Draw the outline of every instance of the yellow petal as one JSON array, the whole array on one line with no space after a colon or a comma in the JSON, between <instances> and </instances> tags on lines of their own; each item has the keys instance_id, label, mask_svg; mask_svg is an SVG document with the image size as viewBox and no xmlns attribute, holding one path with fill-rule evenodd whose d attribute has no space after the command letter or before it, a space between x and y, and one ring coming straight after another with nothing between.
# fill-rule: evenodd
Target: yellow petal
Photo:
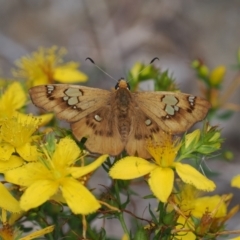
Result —
<instances>
[{"instance_id":1,"label":"yellow petal","mask_svg":"<svg viewBox=\"0 0 240 240\"><path fill-rule=\"evenodd\" d=\"M70 165L75 162L75 160L79 157L80 153L80 150L78 146L75 142L75 141L67 137L61 139L59 143L57 144L56 149L53 155L52 160L55 166L65 166Z\"/></svg>"},{"instance_id":2,"label":"yellow petal","mask_svg":"<svg viewBox=\"0 0 240 240\"><path fill-rule=\"evenodd\" d=\"M37 161L38 159L38 155L37 146L33 145L32 146L30 142L27 142L27 143L22 146L21 146L17 148L16 149L16 150L23 159L27 161Z\"/></svg>"},{"instance_id":3,"label":"yellow petal","mask_svg":"<svg viewBox=\"0 0 240 240\"><path fill-rule=\"evenodd\" d=\"M4 142L1 142L0 145L0 161L5 161L9 160L13 152L15 152L15 150L13 146L8 143Z\"/></svg>"},{"instance_id":4,"label":"yellow petal","mask_svg":"<svg viewBox=\"0 0 240 240\"><path fill-rule=\"evenodd\" d=\"M86 215L91 213L94 212L101 207L101 206L97 200L91 192L79 182L76 180L72 178L65 178L63 182L61 183L63 196L65 198L68 205L72 211L73 213Z\"/></svg>"},{"instance_id":5,"label":"yellow petal","mask_svg":"<svg viewBox=\"0 0 240 240\"><path fill-rule=\"evenodd\" d=\"M26 236L22 238L19 239L22 240L29 240L34 239L41 236L51 232L54 230L54 225L50 225L52 226L49 226L45 228L38 230L34 231L34 232L29 234Z\"/></svg>"},{"instance_id":6,"label":"yellow petal","mask_svg":"<svg viewBox=\"0 0 240 240\"><path fill-rule=\"evenodd\" d=\"M39 206L45 202L53 195L57 192L59 184L57 182L46 180L40 180L33 183L32 183L30 187L28 187L22 196L20 200L20 207L25 211Z\"/></svg>"},{"instance_id":7,"label":"yellow petal","mask_svg":"<svg viewBox=\"0 0 240 240\"><path fill-rule=\"evenodd\" d=\"M82 167L72 167L69 169L71 174L74 178L78 178L83 176L93 171L97 168L105 161L108 156L109 155L103 155L101 156L90 164L86 166Z\"/></svg>"},{"instance_id":8,"label":"yellow petal","mask_svg":"<svg viewBox=\"0 0 240 240\"><path fill-rule=\"evenodd\" d=\"M41 85L45 85L51 83L49 80L49 77L43 73L41 74L37 77L33 79L29 78L29 80L27 82L29 88L35 86Z\"/></svg>"},{"instance_id":9,"label":"yellow petal","mask_svg":"<svg viewBox=\"0 0 240 240\"><path fill-rule=\"evenodd\" d=\"M15 212L20 212L21 210L19 204L19 203L9 192L4 186L1 182L0 184L0 196L1 194L0 201L0 208L2 208L6 210L14 213Z\"/></svg>"},{"instance_id":10,"label":"yellow petal","mask_svg":"<svg viewBox=\"0 0 240 240\"><path fill-rule=\"evenodd\" d=\"M194 217L201 218L206 211L211 212L213 212L219 205L219 207L214 217L218 217L217 218L226 216L227 210L226 204L223 201L221 205L219 203L222 201L220 196L216 195L215 196L207 197L203 197L195 199L192 204L193 208L194 209L190 209L191 211L191 213Z\"/></svg>"},{"instance_id":11,"label":"yellow petal","mask_svg":"<svg viewBox=\"0 0 240 240\"><path fill-rule=\"evenodd\" d=\"M186 164L179 163L175 163L176 171L182 180L183 182L194 185L196 188L205 191L212 191L214 190L216 186L215 183L207 178L190 165Z\"/></svg>"},{"instance_id":12,"label":"yellow petal","mask_svg":"<svg viewBox=\"0 0 240 240\"><path fill-rule=\"evenodd\" d=\"M195 230L193 229L192 231L188 226L188 222L190 222L189 226L193 226L193 224L191 218L189 218L186 222L186 219L182 216L180 215L177 221L178 224L176 224L176 229L181 230L179 229L183 229L183 232L179 231L179 237L180 238L176 237L176 240L178 239L185 240L196 240L196 235L192 232L190 232ZM190 230L188 231L185 230Z\"/></svg>"},{"instance_id":13,"label":"yellow petal","mask_svg":"<svg viewBox=\"0 0 240 240\"><path fill-rule=\"evenodd\" d=\"M34 116L40 119L40 123L39 126L45 126L47 124L53 119L54 115L55 114L50 113L44 114L43 114L39 116Z\"/></svg>"},{"instance_id":14,"label":"yellow petal","mask_svg":"<svg viewBox=\"0 0 240 240\"><path fill-rule=\"evenodd\" d=\"M7 89L2 96L0 102L0 110L4 109L7 111L12 112L15 110L19 109L24 106L25 103L27 98L25 93L20 83L18 82L13 82L13 83L9 85ZM10 117L12 116L7 116Z\"/></svg>"},{"instance_id":15,"label":"yellow petal","mask_svg":"<svg viewBox=\"0 0 240 240\"><path fill-rule=\"evenodd\" d=\"M43 126L50 122L54 116L55 115L51 113L43 114L39 116L34 116L30 114L26 114L18 112L16 112L12 115L14 116L18 118L19 118L19 122L24 122L24 119L26 122L29 117L30 116L36 119L37 121L38 119L38 127Z\"/></svg>"},{"instance_id":16,"label":"yellow petal","mask_svg":"<svg viewBox=\"0 0 240 240\"><path fill-rule=\"evenodd\" d=\"M110 169L109 174L112 178L117 179L123 179L127 180L128 179L132 179L140 177L145 175L149 173L158 166L154 164L153 164L146 160L138 157L125 157L114 164L114 166Z\"/></svg>"},{"instance_id":17,"label":"yellow petal","mask_svg":"<svg viewBox=\"0 0 240 240\"><path fill-rule=\"evenodd\" d=\"M78 65L79 64L74 63L73 61L62 66L59 66L54 69L54 80L55 80L62 83L68 83L83 82L87 81L87 75L83 73L77 69Z\"/></svg>"},{"instance_id":18,"label":"yellow petal","mask_svg":"<svg viewBox=\"0 0 240 240\"><path fill-rule=\"evenodd\" d=\"M240 175L236 175L238 176L233 177L231 181L231 186L234 187L240 188Z\"/></svg>"},{"instance_id":19,"label":"yellow petal","mask_svg":"<svg viewBox=\"0 0 240 240\"><path fill-rule=\"evenodd\" d=\"M23 211L19 212L13 213L9 216L7 222L8 220L9 225L14 225L19 219L25 215L24 212L25 211ZM20 209L20 205L19 203L19 207Z\"/></svg>"},{"instance_id":20,"label":"yellow petal","mask_svg":"<svg viewBox=\"0 0 240 240\"><path fill-rule=\"evenodd\" d=\"M172 169L170 168L162 168L158 167L151 172L148 182L150 186L151 190L158 199L162 202L167 202L168 198L172 191L173 187L174 177L174 173Z\"/></svg>"},{"instance_id":21,"label":"yellow petal","mask_svg":"<svg viewBox=\"0 0 240 240\"><path fill-rule=\"evenodd\" d=\"M24 162L22 158L18 157L19 156L12 155L9 159L8 161L0 161L0 173L4 173L6 171L20 166L23 165Z\"/></svg>"},{"instance_id":22,"label":"yellow petal","mask_svg":"<svg viewBox=\"0 0 240 240\"><path fill-rule=\"evenodd\" d=\"M38 162L33 162L26 164L21 167L7 171L6 173L5 171L5 179L9 182L22 186L29 186L34 182L43 179L51 179L51 172L42 164Z\"/></svg>"}]
</instances>

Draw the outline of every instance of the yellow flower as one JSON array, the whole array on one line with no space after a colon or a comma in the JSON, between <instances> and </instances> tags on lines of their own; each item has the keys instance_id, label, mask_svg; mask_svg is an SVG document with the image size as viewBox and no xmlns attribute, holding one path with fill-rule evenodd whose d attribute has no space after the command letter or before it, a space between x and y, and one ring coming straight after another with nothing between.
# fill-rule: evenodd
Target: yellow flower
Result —
<instances>
[{"instance_id":1,"label":"yellow flower","mask_svg":"<svg viewBox=\"0 0 240 240\"><path fill-rule=\"evenodd\" d=\"M18 112L26 103L27 98L25 92L20 83L16 82L12 82L14 83L9 84L7 88L0 96L0 125L5 121L13 116L18 117L26 118L28 116L27 115L20 112ZM53 114L49 113L48 114L44 114L40 116L36 116L37 119L38 117L41 121L41 126L46 124L53 118Z\"/></svg>"},{"instance_id":2,"label":"yellow flower","mask_svg":"<svg viewBox=\"0 0 240 240\"><path fill-rule=\"evenodd\" d=\"M121 240L129 240L129 235L125 233L124 235L123 235Z\"/></svg>"},{"instance_id":3,"label":"yellow flower","mask_svg":"<svg viewBox=\"0 0 240 240\"><path fill-rule=\"evenodd\" d=\"M1 225L0 232L0 239L3 240L17 240L15 239L24 240L29 240L34 239L41 236L51 232L54 230L54 225L49 226L43 229L38 230L31 233L24 237L19 237L23 234L22 233L18 228L14 228L13 223L14 225L15 221L21 217L22 217L22 213L12 214L9 215L4 209L2 209L2 213L0 218L2 223Z\"/></svg>"},{"instance_id":4,"label":"yellow flower","mask_svg":"<svg viewBox=\"0 0 240 240\"><path fill-rule=\"evenodd\" d=\"M0 99L0 125L3 119L12 117L16 112L18 110L22 108L25 104L27 99L26 94L23 89L20 83L16 82L12 82L7 88L3 94L1 94Z\"/></svg>"},{"instance_id":5,"label":"yellow flower","mask_svg":"<svg viewBox=\"0 0 240 240\"><path fill-rule=\"evenodd\" d=\"M13 117L4 121L2 124L0 134L0 160L5 161L9 160L11 156L15 151L25 160L29 161L33 161L37 160L38 153L36 145L32 145L33 139L32 135L37 129L40 123L40 120L35 118L31 116L24 117Z\"/></svg>"},{"instance_id":6,"label":"yellow flower","mask_svg":"<svg viewBox=\"0 0 240 240\"><path fill-rule=\"evenodd\" d=\"M209 83L214 87L218 87L222 82L226 72L226 67L221 65L212 70L209 76Z\"/></svg>"},{"instance_id":7,"label":"yellow flower","mask_svg":"<svg viewBox=\"0 0 240 240\"><path fill-rule=\"evenodd\" d=\"M198 197L199 193L195 188L189 185L185 185L185 186L181 188L181 191L171 196L173 200L171 203L175 208L179 208L179 212L181 212L178 219L178 223L177 227L180 239L185 240L195 240L196 236L204 236L210 233L214 236L214 233L220 234L224 227L226 221L234 215L238 211L239 207L237 206L227 212L227 208L232 197L232 194L225 195L221 196L217 195L212 196ZM179 231L183 228L183 232Z\"/></svg>"},{"instance_id":8,"label":"yellow flower","mask_svg":"<svg viewBox=\"0 0 240 240\"><path fill-rule=\"evenodd\" d=\"M201 134L200 130L198 129L194 131L193 132L186 135L185 138L185 148L187 149L192 146L193 146L199 141Z\"/></svg>"},{"instance_id":9,"label":"yellow flower","mask_svg":"<svg viewBox=\"0 0 240 240\"><path fill-rule=\"evenodd\" d=\"M167 202L168 198L172 191L174 182L174 169L178 174L181 179L186 183L193 184L196 188L207 191L211 191L215 189L215 184L200 173L196 169L191 166L187 164L183 164L179 162L174 162L179 149L181 145L178 140L173 142L171 136L168 134L163 134L162 142L158 144L157 143L149 142L148 149L149 152L154 159L154 162L150 162L144 159L137 157L126 157L118 161L111 169L109 173L112 178L119 179L131 179L143 176L147 174L150 174L148 181L150 188L154 194L159 200L163 202Z\"/></svg>"},{"instance_id":10,"label":"yellow flower","mask_svg":"<svg viewBox=\"0 0 240 240\"><path fill-rule=\"evenodd\" d=\"M131 69L132 78L135 79L139 76L139 74L144 67L144 65L138 62L137 61Z\"/></svg>"},{"instance_id":11,"label":"yellow flower","mask_svg":"<svg viewBox=\"0 0 240 240\"><path fill-rule=\"evenodd\" d=\"M231 186L234 187L240 188L240 175L236 175L238 176L233 177L231 182Z\"/></svg>"},{"instance_id":12,"label":"yellow flower","mask_svg":"<svg viewBox=\"0 0 240 240\"><path fill-rule=\"evenodd\" d=\"M17 77L19 77L27 81L27 85L29 88L33 86L40 85L48 84L57 81L63 83L67 83L84 82L87 80L87 76L85 74L78 70L79 64L74 62L63 63L62 57L68 52L63 48L59 48L55 46L48 49L44 48L40 48L30 56L26 56L17 61L15 66L19 67L12 72Z\"/></svg>"},{"instance_id":13,"label":"yellow flower","mask_svg":"<svg viewBox=\"0 0 240 240\"><path fill-rule=\"evenodd\" d=\"M220 205L215 214L214 213L214 217L222 217L226 216L227 208L226 204L223 201L221 205L221 199L222 199L219 195L209 196L199 197L199 191L195 188L192 186L188 184L186 184L186 185L182 187L180 192L178 194L174 194L173 197L180 210L185 213L185 215L191 214L191 216L193 216L197 218L201 218L206 211L213 212L220 203Z\"/></svg>"},{"instance_id":14,"label":"yellow flower","mask_svg":"<svg viewBox=\"0 0 240 240\"><path fill-rule=\"evenodd\" d=\"M220 130L216 127L205 124L203 130L201 131L198 129L194 131L191 133L185 135L183 139L183 143L181 147L180 152L181 153L178 159L179 162L182 159L190 159L198 154L208 155L220 149L222 141L223 141L221 137Z\"/></svg>"},{"instance_id":15,"label":"yellow flower","mask_svg":"<svg viewBox=\"0 0 240 240\"><path fill-rule=\"evenodd\" d=\"M240 236L238 237L237 237L229 239L230 240L240 240Z\"/></svg>"},{"instance_id":16,"label":"yellow flower","mask_svg":"<svg viewBox=\"0 0 240 240\"><path fill-rule=\"evenodd\" d=\"M42 150L44 154L39 162L29 163L16 169L10 170L5 173L5 177L7 181L14 183L27 188L21 198L20 203L21 208L26 211L39 206L51 198L60 193L61 193L62 197L71 209L73 213L86 215L95 211L101 206L97 200L92 194L78 179L81 178L93 171L103 163L107 157L107 155L102 156L92 163L86 166L80 167L74 167L72 166L80 156L80 149L72 139L65 138L60 140L58 144L56 144L55 151L52 145L47 148L43 146Z\"/></svg>"}]
</instances>

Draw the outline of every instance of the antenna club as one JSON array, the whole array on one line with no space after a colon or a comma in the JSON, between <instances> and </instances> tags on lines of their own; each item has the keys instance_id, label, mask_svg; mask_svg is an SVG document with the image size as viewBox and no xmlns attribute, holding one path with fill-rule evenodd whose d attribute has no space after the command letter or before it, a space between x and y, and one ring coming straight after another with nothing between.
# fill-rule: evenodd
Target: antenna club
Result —
<instances>
[{"instance_id":1,"label":"antenna club","mask_svg":"<svg viewBox=\"0 0 240 240\"><path fill-rule=\"evenodd\" d=\"M88 57L84 60L86 61L88 60L91 61L94 65L95 63L92 58Z\"/></svg>"},{"instance_id":2,"label":"antenna club","mask_svg":"<svg viewBox=\"0 0 240 240\"><path fill-rule=\"evenodd\" d=\"M93 64L96 66L94 67L96 67L102 72L108 76L112 79L116 81L118 80L115 79L101 68L96 64L95 63L92 58L88 57L85 59L85 61L88 60Z\"/></svg>"},{"instance_id":3,"label":"antenna club","mask_svg":"<svg viewBox=\"0 0 240 240\"><path fill-rule=\"evenodd\" d=\"M160 60L158 59L160 58L156 57L152 59L150 63L151 64L156 60Z\"/></svg>"}]
</instances>

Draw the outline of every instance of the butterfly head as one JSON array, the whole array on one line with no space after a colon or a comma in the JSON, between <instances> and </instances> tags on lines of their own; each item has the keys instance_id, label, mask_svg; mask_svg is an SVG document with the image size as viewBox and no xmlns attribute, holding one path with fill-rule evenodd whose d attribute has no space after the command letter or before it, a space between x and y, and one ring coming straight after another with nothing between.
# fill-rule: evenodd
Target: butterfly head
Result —
<instances>
[{"instance_id":1,"label":"butterfly head","mask_svg":"<svg viewBox=\"0 0 240 240\"><path fill-rule=\"evenodd\" d=\"M124 88L130 90L130 86L127 81L123 78L120 78L118 81L118 82L115 87L116 91L117 90L120 88Z\"/></svg>"}]
</instances>

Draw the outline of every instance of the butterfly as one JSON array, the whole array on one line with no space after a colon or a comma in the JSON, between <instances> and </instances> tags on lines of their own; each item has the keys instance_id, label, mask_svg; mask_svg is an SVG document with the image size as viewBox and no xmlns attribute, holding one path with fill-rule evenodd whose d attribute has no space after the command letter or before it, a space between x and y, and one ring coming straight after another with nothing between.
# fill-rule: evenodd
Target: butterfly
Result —
<instances>
[{"instance_id":1,"label":"butterfly","mask_svg":"<svg viewBox=\"0 0 240 240\"><path fill-rule=\"evenodd\" d=\"M146 139L152 139L156 140L161 139L163 132L169 132L172 134L179 134L189 129L193 124L204 119L210 107L210 103L202 98L191 95L178 92L173 92L159 91L153 92L149 91L143 92L131 92L129 85L125 79L120 79L116 85L114 91L109 91L101 89L75 85L59 84L52 84L32 87L29 91L32 102L38 107L48 111L54 112L59 119L65 120L70 123L73 134L79 142L83 137L87 138L85 145L88 150L93 153L104 154L108 154L114 156L118 155L125 149L129 155L135 155L145 158L149 158L150 156L146 148Z\"/></svg>"}]
</instances>

